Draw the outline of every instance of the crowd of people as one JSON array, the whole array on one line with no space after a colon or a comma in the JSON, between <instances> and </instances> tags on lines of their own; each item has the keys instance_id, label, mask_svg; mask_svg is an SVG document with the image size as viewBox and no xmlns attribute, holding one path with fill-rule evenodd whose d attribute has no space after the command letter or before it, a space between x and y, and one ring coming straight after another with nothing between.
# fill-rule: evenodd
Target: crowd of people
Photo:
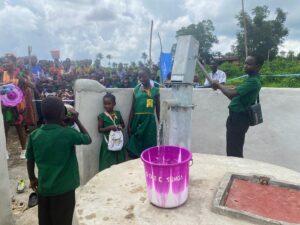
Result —
<instances>
[{"instance_id":1,"label":"crowd of people","mask_svg":"<svg viewBox=\"0 0 300 225\"><path fill-rule=\"evenodd\" d=\"M41 86L51 83L47 87L53 86L54 90L62 89L65 87L70 88L72 84L76 79L83 78L91 79L99 81L103 85L108 88L132 88L136 86L138 82L137 75L139 66L127 66L129 65L120 63L112 68L111 67L105 68L100 65L100 61L98 60L93 61L89 59L72 61L68 58L63 61L59 61L58 59L50 60L38 60L37 56L32 56L29 61L29 57L16 57L16 65L22 72L27 74L31 73L34 81ZM153 65L150 70L152 79L159 82L159 66ZM5 57L1 57L0 60L0 69L3 68ZM29 71L29 66L31 60L31 71Z\"/></svg>"},{"instance_id":2,"label":"crowd of people","mask_svg":"<svg viewBox=\"0 0 300 225\"><path fill-rule=\"evenodd\" d=\"M7 54L0 59L0 85L6 83L13 83L22 89L25 97L21 105L13 108L6 107L2 107L2 110L4 118L6 137L8 137L8 131L10 126L16 126L18 133L22 149L20 157L25 159L26 136L26 129L31 126L40 126L43 122L43 116L41 110L41 101L49 95L59 97L66 102L73 104L74 98L73 86L76 79L82 78L95 80L99 82L104 86L108 88L135 88L138 84L138 73L139 67L135 67L119 64L114 68L105 68L101 66L99 60L95 60L94 63L90 60L72 61L68 58L62 62L57 59L51 60L40 60L35 56L17 57L12 54ZM151 76L152 82L159 81L159 68L154 64L148 71Z\"/></svg>"},{"instance_id":3,"label":"crowd of people","mask_svg":"<svg viewBox=\"0 0 300 225\"><path fill-rule=\"evenodd\" d=\"M92 139L78 118L78 114L72 107L68 109L64 104L63 100L72 100L74 97L72 89L73 83L77 78L87 78L96 80L110 88L128 88L133 87L133 100L127 128L129 138L127 143L123 143L122 135L116 136L111 140L110 136L125 128L124 121L120 112L115 110L116 100L114 95L107 93L103 99L104 112L100 113L98 117L98 130L104 137L101 143L99 163L99 171L107 169L113 165L126 161L126 152L129 159L139 158L144 150L157 144L156 136L157 132L156 118L160 120L160 90L157 84L158 67L154 66L150 69L143 67L136 70L120 66L114 70L106 71L98 65L88 60L78 62L80 67L75 67L68 58L62 63L57 60L53 62L38 61L34 55L30 60L26 57L18 58L11 54L6 54L1 64L0 77L0 86L6 84L13 84L19 87L23 92L25 97L15 107L2 106L6 138L10 126L16 126L22 149L20 158L27 158L27 167L31 187L38 195L38 204L39 224L71 224L75 205L75 190L79 185L79 172L75 149L75 145L87 145L91 143ZM258 57L248 56L245 62L245 72L249 75L244 83L236 88L229 88L225 86L226 74L218 69L217 64L213 62L211 76L213 80L209 85L215 90L219 90L230 99L229 110L229 116L227 120L227 144L226 148L228 156L243 157L243 148L246 134L250 124L249 107L254 105L258 98L261 87L259 71L263 63ZM41 127L36 129L26 138L26 127L33 126L37 127L39 123L44 123ZM117 140L121 144L118 149L112 147L111 143ZM35 175L35 164L38 168L38 176ZM75 122L79 131L72 126ZM171 80L169 75L167 81Z\"/></svg>"}]
</instances>

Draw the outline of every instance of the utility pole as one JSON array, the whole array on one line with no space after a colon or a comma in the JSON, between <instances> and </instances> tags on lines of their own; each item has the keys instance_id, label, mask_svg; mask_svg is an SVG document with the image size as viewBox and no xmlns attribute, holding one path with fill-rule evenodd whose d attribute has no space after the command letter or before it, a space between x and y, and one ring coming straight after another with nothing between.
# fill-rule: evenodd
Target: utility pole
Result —
<instances>
[{"instance_id":1,"label":"utility pole","mask_svg":"<svg viewBox=\"0 0 300 225\"><path fill-rule=\"evenodd\" d=\"M151 68L152 62L151 54L152 48L152 39L153 25L153 19L151 22L150 36L150 40L149 53L149 68Z\"/></svg>"},{"instance_id":2,"label":"utility pole","mask_svg":"<svg viewBox=\"0 0 300 225\"><path fill-rule=\"evenodd\" d=\"M247 32L246 21L244 7L244 0L242 0L242 12L243 16L244 30L244 37L245 53L246 58L248 55L248 51L247 42L248 44L247 37Z\"/></svg>"}]
</instances>

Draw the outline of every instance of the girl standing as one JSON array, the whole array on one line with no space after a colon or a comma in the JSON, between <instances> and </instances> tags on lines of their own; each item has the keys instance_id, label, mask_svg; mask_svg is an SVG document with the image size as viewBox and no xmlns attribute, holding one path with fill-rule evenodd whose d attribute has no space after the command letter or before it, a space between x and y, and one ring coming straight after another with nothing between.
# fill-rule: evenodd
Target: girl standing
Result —
<instances>
[{"instance_id":1,"label":"girl standing","mask_svg":"<svg viewBox=\"0 0 300 225\"><path fill-rule=\"evenodd\" d=\"M99 133L103 133L103 140L101 146L99 158L99 171L101 171L112 166L113 165L121 163L125 161L125 153L123 149L119 151L112 151L108 149L108 143L110 131L116 131L124 128L125 125L120 112L113 110L116 104L116 100L114 95L107 93L103 98L103 102L105 111L98 116L98 129Z\"/></svg>"},{"instance_id":2,"label":"girl standing","mask_svg":"<svg viewBox=\"0 0 300 225\"><path fill-rule=\"evenodd\" d=\"M155 117L155 112L159 122L160 116L160 98L159 89L150 83L150 72L143 68L139 73L139 78L141 83L134 90L132 108L130 113L128 130L129 138L126 148L129 154L130 158L138 158L144 150L150 147L157 145L157 129Z\"/></svg>"}]
</instances>

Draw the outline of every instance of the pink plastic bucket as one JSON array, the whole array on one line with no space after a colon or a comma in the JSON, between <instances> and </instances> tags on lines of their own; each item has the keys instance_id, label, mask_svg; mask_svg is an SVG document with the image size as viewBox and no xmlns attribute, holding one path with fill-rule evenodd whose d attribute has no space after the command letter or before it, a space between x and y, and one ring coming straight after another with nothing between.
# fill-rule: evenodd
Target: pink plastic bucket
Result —
<instances>
[{"instance_id":1,"label":"pink plastic bucket","mask_svg":"<svg viewBox=\"0 0 300 225\"><path fill-rule=\"evenodd\" d=\"M166 208L170 208L177 207L181 205L187 200L188 196L189 172L190 161L192 161L192 155L191 151L181 147L173 146L161 146L159 147L152 147L146 150L142 153L141 158L144 164L147 187L148 196L151 203L159 207Z\"/></svg>"}]
</instances>

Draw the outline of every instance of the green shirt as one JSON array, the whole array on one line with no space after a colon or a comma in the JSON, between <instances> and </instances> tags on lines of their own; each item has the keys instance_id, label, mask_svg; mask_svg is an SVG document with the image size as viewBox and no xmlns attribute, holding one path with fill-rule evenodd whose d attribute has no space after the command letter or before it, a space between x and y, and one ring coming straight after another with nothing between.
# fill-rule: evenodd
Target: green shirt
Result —
<instances>
[{"instance_id":1,"label":"green shirt","mask_svg":"<svg viewBox=\"0 0 300 225\"><path fill-rule=\"evenodd\" d=\"M27 147L26 156L27 160L35 161L38 168L38 192L43 196L54 196L62 194L75 189L80 185L78 164L75 149L75 145L87 144L90 142L90 138L88 134L83 134L72 128L62 126L55 124L47 124L36 130L30 135Z\"/></svg>"},{"instance_id":2,"label":"green shirt","mask_svg":"<svg viewBox=\"0 0 300 225\"><path fill-rule=\"evenodd\" d=\"M249 106L253 105L255 102L258 96L259 92L261 88L260 76L259 75L256 75L252 76L248 76L248 78L239 86L236 89L239 95L234 97L231 101L229 106L229 110L232 112L245 112Z\"/></svg>"},{"instance_id":3,"label":"green shirt","mask_svg":"<svg viewBox=\"0 0 300 225\"><path fill-rule=\"evenodd\" d=\"M144 89L142 85L137 85L134 90L135 104L135 113L138 114L154 114L154 110L156 105L156 99L159 95L159 88L152 86L151 85L151 89L148 91Z\"/></svg>"}]
</instances>

